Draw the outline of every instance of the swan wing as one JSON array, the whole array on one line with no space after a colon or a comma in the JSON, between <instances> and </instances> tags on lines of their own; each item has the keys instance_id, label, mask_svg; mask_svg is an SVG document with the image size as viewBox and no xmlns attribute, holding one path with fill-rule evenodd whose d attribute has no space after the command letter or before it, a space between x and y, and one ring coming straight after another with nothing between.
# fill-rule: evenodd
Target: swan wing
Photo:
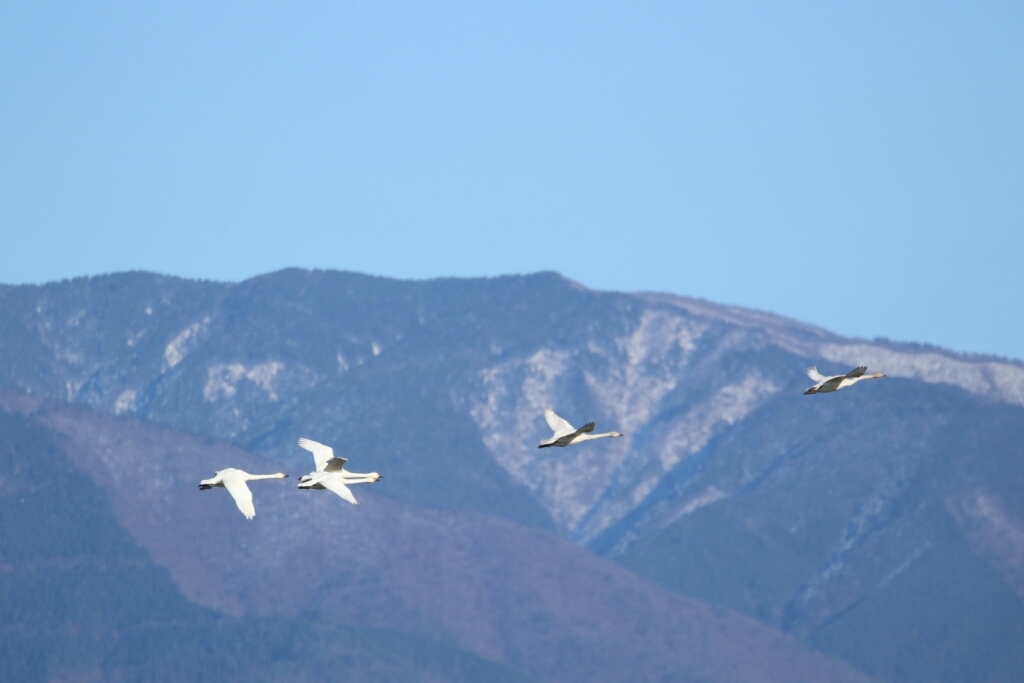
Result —
<instances>
[{"instance_id":1,"label":"swan wing","mask_svg":"<svg viewBox=\"0 0 1024 683\"><path fill-rule=\"evenodd\" d=\"M591 432L595 429L596 423L592 421L581 427L560 438L559 442L568 445L574 442L577 437L587 433Z\"/></svg>"},{"instance_id":2,"label":"swan wing","mask_svg":"<svg viewBox=\"0 0 1024 683\"><path fill-rule=\"evenodd\" d=\"M816 383L825 381L827 378L819 373L815 365L807 368L806 372L809 378Z\"/></svg>"},{"instance_id":3,"label":"swan wing","mask_svg":"<svg viewBox=\"0 0 1024 683\"><path fill-rule=\"evenodd\" d=\"M340 457L331 457L325 464L323 471L326 472L343 472L343 468L348 459Z\"/></svg>"},{"instance_id":4,"label":"swan wing","mask_svg":"<svg viewBox=\"0 0 1024 683\"><path fill-rule=\"evenodd\" d=\"M243 479L233 477L223 478L223 484L234 500L238 508L247 519L253 519L255 515L255 511L251 492Z\"/></svg>"},{"instance_id":5,"label":"swan wing","mask_svg":"<svg viewBox=\"0 0 1024 683\"><path fill-rule=\"evenodd\" d=\"M312 453L316 464L316 469L318 472L323 471L326 465L334 456L332 448L323 444L304 438L299 438L297 444L299 447Z\"/></svg>"},{"instance_id":6,"label":"swan wing","mask_svg":"<svg viewBox=\"0 0 1024 683\"><path fill-rule=\"evenodd\" d=\"M335 493L342 498L352 504L358 504L351 491L343 482L341 477L335 476L321 478L318 483Z\"/></svg>"},{"instance_id":7,"label":"swan wing","mask_svg":"<svg viewBox=\"0 0 1024 683\"><path fill-rule=\"evenodd\" d=\"M544 413L545 420L554 433L556 437L572 433L576 430L571 425L571 424L559 416L550 408L545 408Z\"/></svg>"},{"instance_id":8,"label":"swan wing","mask_svg":"<svg viewBox=\"0 0 1024 683\"><path fill-rule=\"evenodd\" d=\"M852 378L863 376L866 372L868 366L859 366L852 370L845 375L845 377Z\"/></svg>"}]
</instances>

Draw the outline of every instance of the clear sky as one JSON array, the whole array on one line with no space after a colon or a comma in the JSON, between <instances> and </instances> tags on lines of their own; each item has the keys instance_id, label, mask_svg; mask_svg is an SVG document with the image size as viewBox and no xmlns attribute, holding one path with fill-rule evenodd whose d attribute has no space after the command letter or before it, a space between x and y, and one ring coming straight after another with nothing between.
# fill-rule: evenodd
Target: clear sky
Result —
<instances>
[{"instance_id":1,"label":"clear sky","mask_svg":"<svg viewBox=\"0 0 1024 683\"><path fill-rule=\"evenodd\" d=\"M1020 2L669 3L204 2L84 3L4 2L0 8L0 283L22 283L132 269L233 281L287 266L345 269L405 278L492 275L553 269L597 289L668 291L771 310L855 336L880 336L1024 358L1024 8Z\"/></svg>"}]
</instances>

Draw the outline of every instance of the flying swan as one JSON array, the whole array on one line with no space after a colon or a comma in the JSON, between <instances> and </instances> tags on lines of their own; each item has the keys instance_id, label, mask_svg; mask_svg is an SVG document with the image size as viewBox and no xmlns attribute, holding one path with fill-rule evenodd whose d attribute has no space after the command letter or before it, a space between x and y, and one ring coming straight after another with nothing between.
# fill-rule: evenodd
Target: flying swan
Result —
<instances>
[{"instance_id":1,"label":"flying swan","mask_svg":"<svg viewBox=\"0 0 1024 683\"><path fill-rule=\"evenodd\" d=\"M365 473L357 473L344 471L343 466L348 461L344 458L334 456L332 447L304 438L299 438L297 445L313 454L316 467L316 471L299 479L298 489L326 489L332 491L345 500L353 504L359 504L347 485L363 483L374 483L383 477L377 472Z\"/></svg>"},{"instance_id":2,"label":"flying swan","mask_svg":"<svg viewBox=\"0 0 1024 683\"><path fill-rule=\"evenodd\" d=\"M573 428L567 421L560 417L550 408L545 408L544 415L547 423L554 433L552 437L540 442L538 448L545 448L554 446L563 447L590 440L609 437L614 439L623 435L615 431L597 434L592 434L595 427L595 422L590 422L578 429Z\"/></svg>"},{"instance_id":3,"label":"flying swan","mask_svg":"<svg viewBox=\"0 0 1024 683\"><path fill-rule=\"evenodd\" d=\"M204 490L216 487L226 488L234 500L238 508L247 519L254 519L255 511L251 492L245 482L266 479L278 479L287 478L288 474L280 473L264 475L254 475L235 468L229 468L215 472L214 478L203 480L199 483L199 489Z\"/></svg>"},{"instance_id":4,"label":"flying swan","mask_svg":"<svg viewBox=\"0 0 1024 683\"><path fill-rule=\"evenodd\" d=\"M883 373L876 372L866 376L867 366L860 366L843 375L825 377L818 372L816 366L807 368L807 376L817 384L805 390L804 395L831 392L848 387L862 380L886 377Z\"/></svg>"}]
</instances>

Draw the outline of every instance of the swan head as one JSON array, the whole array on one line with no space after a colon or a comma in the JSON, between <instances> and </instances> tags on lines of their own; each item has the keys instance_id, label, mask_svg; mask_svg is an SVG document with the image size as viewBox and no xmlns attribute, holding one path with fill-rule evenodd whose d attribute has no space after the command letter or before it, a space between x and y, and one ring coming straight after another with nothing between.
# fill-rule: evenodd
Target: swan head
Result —
<instances>
[{"instance_id":1,"label":"swan head","mask_svg":"<svg viewBox=\"0 0 1024 683\"><path fill-rule=\"evenodd\" d=\"M618 432L613 431L608 433L609 437L614 438L622 437L624 435Z\"/></svg>"},{"instance_id":2,"label":"swan head","mask_svg":"<svg viewBox=\"0 0 1024 683\"><path fill-rule=\"evenodd\" d=\"M383 478L382 475L376 472L371 472L368 476L368 478L372 479L373 483Z\"/></svg>"},{"instance_id":3,"label":"swan head","mask_svg":"<svg viewBox=\"0 0 1024 683\"><path fill-rule=\"evenodd\" d=\"M871 374L872 379L873 378L882 378L886 377L886 375L880 372L876 372Z\"/></svg>"}]
</instances>

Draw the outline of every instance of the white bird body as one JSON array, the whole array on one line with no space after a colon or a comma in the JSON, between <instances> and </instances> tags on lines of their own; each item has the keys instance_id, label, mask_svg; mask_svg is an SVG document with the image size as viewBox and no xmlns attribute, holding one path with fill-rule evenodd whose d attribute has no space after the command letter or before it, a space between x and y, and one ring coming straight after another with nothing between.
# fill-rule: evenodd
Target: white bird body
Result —
<instances>
[{"instance_id":1,"label":"white bird body","mask_svg":"<svg viewBox=\"0 0 1024 683\"><path fill-rule=\"evenodd\" d=\"M235 468L229 468L215 472L214 478L202 480L199 485L200 490L204 490L216 487L223 487L230 493L238 508L247 519L254 519L255 511L251 492L245 482L266 479L277 479L288 478L287 474L279 473L264 475L254 475Z\"/></svg>"},{"instance_id":2,"label":"white bird body","mask_svg":"<svg viewBox=\"0 0 1024 683\"><path fill-rule=\"evenodd\" d=\"M347 485L363 483L374 483L383 477L377 472L365 473L356 473L343 470L347 459L334 456L332 447L304 438L300 438L297 445L313 454L316 467L316 471L300 478L298 488L306 489L330 490L352 504L359 504Z\"/></svg>"},{"instance_id":3,"label":"white bird body","mask_svg":"<svg viewBox=\"0 0 1024 683\"><path fill-rule=\"evenodd\" d=\"M615 431L603 433L593 434L596 422L590 422L578 429L559 416L550 408L545 408L544 415L547 423L554 433L552 437L540 442L537 448L545 448L554 446L562 447L600 438L615 438L623 436Z\"/></svg>"},{"instance_id":4,"label":"white bird body","mask_svg":"<svg viewBox=\"0 0 1024 683\"><path fill-rule=\"evenodd\" d=\"M843 375L826 377L820 374L815 366L807 368L807 376L817 384L805 390L804 395L833 392L853 385L860 381L885 377L883 373L877 372L870 374L865 374L868 366L860 366Z\"/></svg>"}]
</instances>

